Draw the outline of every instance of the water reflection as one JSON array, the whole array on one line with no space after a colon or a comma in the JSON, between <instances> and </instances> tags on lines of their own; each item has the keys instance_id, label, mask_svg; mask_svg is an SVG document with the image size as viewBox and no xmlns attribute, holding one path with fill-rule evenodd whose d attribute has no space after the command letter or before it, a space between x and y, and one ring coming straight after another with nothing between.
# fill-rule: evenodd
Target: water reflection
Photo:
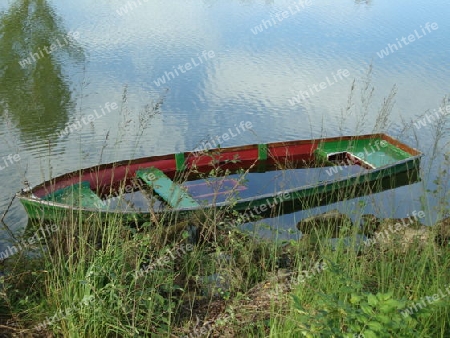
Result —
<instances>
[{"instance_id":1,"label":"water reflection","mask_svg":"<svg viewBox=\"0 0 450 338\"><path fill-rule=\"evenodd\" d=\"M82 61L84 57L82 50L74 39L75 35L68 33L64 27L61 20L46 0L18 0L12 4L8 10L0 15L0 113L3 117L8 116L21 132L21 136L24 140L51 139L56 137L54 132L64 126L68 120L68 114L73 105L69 84L62 68L62 62L66 63L67 59L77 62Z\"/></svg>"}]
</instances>

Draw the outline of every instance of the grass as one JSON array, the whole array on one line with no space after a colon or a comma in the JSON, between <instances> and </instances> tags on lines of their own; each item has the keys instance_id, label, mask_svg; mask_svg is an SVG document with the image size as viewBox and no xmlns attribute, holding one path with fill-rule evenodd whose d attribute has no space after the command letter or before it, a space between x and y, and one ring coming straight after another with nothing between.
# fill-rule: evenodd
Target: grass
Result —
<instances>
[{"instance_id":1,"label":"grass","mask_svg":"<svg viewBox=\"0 0 450 338\"><path fill-rule=\"evenodd\" d=\"M450 257L447 236L440 231L431 231L427 239L404 247L399 239L383 246L377 243L357 251L338 245L336 250L331 249L325 237L317 236L313 244L306 235L302 240L281 242L264 240L239 230L231 210L213 210L193 214L188 224L172 219L162 222L147 223L138 227L125 225L119 215L104 225L97 219L79 220L76 214L57 222L59 230L39 243L33 253L22 251L3 262L9 274L1 277L0 306L0 328L5 336L42 337L133 337L141 336L170 337L366 337L448 337L450 333L450 295L431 302L426 298L445 290L450 280ZM439 144L446 134L444 129L439 129L436 135L433 157L440 164L435 191L428 191L435 199L433 203L423 200L425 214L443 218L449 215L449 193L442 182L448 181L449 155L438 155ZM376 129L385 129L395 93L395 88L379 111ZM361 115L367 117L373 90L365 81L361 90ZM352 94L343 115L354 108L352 83ZM422 301L427 305L415 312L410 309ZM354 226L347 235L355 239L358 231ZM361 129L365 121L359 121L357 127ZM155 114L155 110L146 107L146 111Z\"/></svg>"}]
</instances>

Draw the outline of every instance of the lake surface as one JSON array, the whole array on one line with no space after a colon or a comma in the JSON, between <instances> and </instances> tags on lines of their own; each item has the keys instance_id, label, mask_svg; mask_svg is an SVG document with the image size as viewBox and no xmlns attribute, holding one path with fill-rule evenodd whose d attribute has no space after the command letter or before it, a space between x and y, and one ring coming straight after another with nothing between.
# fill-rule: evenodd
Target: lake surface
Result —
<instances>
[{"instance_id":1,"label":"lake surface","mask_svg":"<svg viewBox=\"0 0 450 338\"><path fill-rule=\"evenodd\" d=\"M443 0L419 1L351 0L321 1L176 1L44 1L3 1L0 5L0 158L0 216L6 210L16 191L21 190L25 179L33 186L48 178L91 165L125 159L199 149L219 140L222 147L245 144L366 133L382 130L425 152L423 181L412 185L310 211L286 215L269 222L282 232L294 229L297 221L309 214L337 208L357 213L374 212L382 216L405 216L415 210L424 210L424 201L432 206L436 204L435 197L425 190L435 188L433 182L442 164L442 153L448 151L450 138L447 128L438 149L437 160L430 166L434 129L437 124L433 119L444 97L450 93L450 29L448 2ZM19 202L14 200L4 221L12 230L21 230L27 225L27 218ZM385 99L392 108L386 123L376 124L378 112ZM155 116L144 111L144 106L161 100L162 104ZM346 109L354 80L353 103ZM241 122L252 127L235 133ZM430 213L426 221L429 225L437 216ZM450 184L446 181L439 186L448 190ZM364 91L370 69L370 86ZM396 97L388 98L394 85ZM448 120L450 116L450 112L441 115ZM4 230L0 238L8 238Z\"/></svg>"}]
</instances>

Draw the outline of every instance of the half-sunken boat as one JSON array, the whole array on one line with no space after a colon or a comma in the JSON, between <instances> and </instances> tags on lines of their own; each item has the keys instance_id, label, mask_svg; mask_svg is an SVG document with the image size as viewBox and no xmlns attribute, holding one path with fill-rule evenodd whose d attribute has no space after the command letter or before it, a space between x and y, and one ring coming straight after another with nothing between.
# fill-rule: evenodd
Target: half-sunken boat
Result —
<instances>
[{"instance_id":1,"label":"half-sunken boat","mask_svg":"<svg viewBox=\"0 0 450 338\"><path fill-rule=\"evenodd\" d=\"M69 214L80 217L91 217L95 215L102 217L118 216L127 221L145 222L168 213L183 215L209 208L227 208L241 212L263 215L281 206L284 212L301 210L417 182L422 153L385 134L366 135L291 141L212 149L201 152L188 152L142 158L98 165L69 173L21 190L17 195L30 218L45 221L61 220Z\"/></svg>"}]
</instances>

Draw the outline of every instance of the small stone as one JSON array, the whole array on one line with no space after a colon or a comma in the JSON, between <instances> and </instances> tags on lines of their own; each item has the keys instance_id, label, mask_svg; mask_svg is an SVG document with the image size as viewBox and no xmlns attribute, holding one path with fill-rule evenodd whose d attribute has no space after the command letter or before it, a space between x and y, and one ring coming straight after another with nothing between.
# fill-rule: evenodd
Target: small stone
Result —
<instances>
[{"instance_id":1,"label":"small stone","mask_svg":"<svg viewBox=\"0 0 450 338\"><path fill-rule=\"evenodd\" d=\"M408 218L379 218L372 214L365 214L361 216L361 233L369 237L373 237L376 233L385 232L393 232L391 233L403 232L402 228L403 229L407 228L414 229L420 229L423 225L413 219L412 221Z\"/></svg>"},{"instance_id":2,"label":"small stone","mask_svg":"<svg viewBox=\"0 0 450 338\"><path fill-rule=\"evenodd\" d=\"M421 224L420 222L406 218L378 218L370 213L365 215L362 215L361 226L363 234L371 238L367 243L376 244L383 246L389 245L395 245L400 244L399 248L404 249L416 241L424 243L429 238L430 232L430 228Z\"/></svg>"},{"instance_id":3,"label":"small stone","mask_svg":"<svg viewBox=\"0 0 450 338\"><path fill-rule=\"evenodd\" d=\"M436 243L442 246L446 246L449 244L450 238L450 217L441 220L436 223L432 228L435 237L434 238Z\"/></svg>"},{"instance_id":4,"label":"small stone","mask_svg":"<svg viewBox=\"0 0 450 338\"><path fill-rule=\"evenodd\" d=\"M361 231L363 235L370 237L374 235L375 233L379 228L381 223L380 220L375 215L371 214L365 214L361 216Z\"/></svg>"},{"instance_id":5,"label":"small stone","mask_svg":"<svg viewBox=\"0 0 450 338\"><path fill-rule=\"evenodd\" d=\"M352 226L352 220L346 215L341 213L337 210L333 210L328 212L314 216L306 218L299 222L298 221L297 228L304 234L321 234L331 238L339 237L342 229L346 227L351 228Z\"/></svg>"}]
</instances>

